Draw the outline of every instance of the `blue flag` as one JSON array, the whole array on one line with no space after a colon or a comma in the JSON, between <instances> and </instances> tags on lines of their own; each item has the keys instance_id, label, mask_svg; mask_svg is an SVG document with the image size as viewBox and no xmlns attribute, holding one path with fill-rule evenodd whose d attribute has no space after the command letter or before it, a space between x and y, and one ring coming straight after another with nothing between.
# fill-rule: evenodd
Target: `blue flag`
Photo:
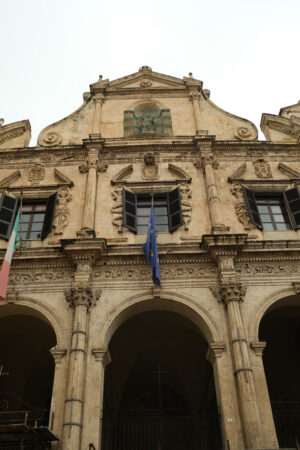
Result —
<instances>
[{"instance_id":1,"label":"blue flag","mask_svg":"<svg viewBox=\"0 0 300 450\"><path fill-rule=\"evenodd\" d=\"M157 247L156 232L155 228L154 211L153 204L151 207L148 226L147 235L147 241L143 245L146 260L152 269L152 276L153 282L156 286L160 286L160 272L159 259Z\"/></svg>"}]
</instances>

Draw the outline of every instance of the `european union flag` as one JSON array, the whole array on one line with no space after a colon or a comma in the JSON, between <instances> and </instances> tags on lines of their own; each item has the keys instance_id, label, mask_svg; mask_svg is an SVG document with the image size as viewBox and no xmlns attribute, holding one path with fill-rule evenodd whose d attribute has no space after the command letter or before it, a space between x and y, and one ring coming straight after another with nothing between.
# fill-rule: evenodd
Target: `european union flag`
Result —
<instances>
[{"instance_id":1,"label":"european union flag","mask_svg":"<svg viewBox=\"0 0 300 450\"><path fill-rule=\"evenodd\" d=\"M154 211L153 204L151 207L148 226L147 235L147 241L143 245L145 256L147 263L151 266L152 270L152 277L153 281L156 286L160 286L160 272L159 259L157 247L156 232L155 228Z\"/></svg>"}]
</instances>

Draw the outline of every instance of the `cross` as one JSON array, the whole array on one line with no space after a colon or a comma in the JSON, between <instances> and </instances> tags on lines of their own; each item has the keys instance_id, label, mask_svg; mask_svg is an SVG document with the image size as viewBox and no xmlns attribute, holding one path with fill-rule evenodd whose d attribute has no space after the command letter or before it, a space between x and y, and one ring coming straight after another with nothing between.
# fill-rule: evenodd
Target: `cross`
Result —
<instances>
[{"instance_id":1,"label":"cross","mask_svg":"<svg viewBox=\"0 0 300 450\"><path fill-rule=\"evenodd\" d=\"M7 375L9 375L9 372L3 372L3 367L5 366L1 365L0 368L0 376Z\"/></svg>"}]
</instances>

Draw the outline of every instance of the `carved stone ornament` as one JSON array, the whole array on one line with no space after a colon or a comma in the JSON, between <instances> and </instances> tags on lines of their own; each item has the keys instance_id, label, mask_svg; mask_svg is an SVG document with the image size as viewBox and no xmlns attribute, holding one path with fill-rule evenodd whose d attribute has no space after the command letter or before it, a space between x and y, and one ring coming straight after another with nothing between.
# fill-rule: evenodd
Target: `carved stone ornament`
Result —
<instances>
[{"instance_id":1,"label":"carved stone ornament","mask_svg":"<svg viewBox=\"0 0 300 450\"><path fill-rule=\"evenodd\" d=\"M56 205L54 212L53 226L55 229L54 234L59 235L63 234L63 230L67 224L68 218L70 214L70 211L67 205L68 202L72 200L72 196L68 187L61 187L58 192L57 196Z\"/></svg>"},{"instance_id":2,"label":"carved stone ornament","mask_svg":"<svg viewBox=\"0 0 300 450\"><path fill-rule=\"evenodd\" d=\"M241 185L237 183L234 183L231 188L231 193L236 197L237 201L235 204L235 211L239 221L243 224L245 230L249 230L255 228L257 228L252 224L251 220L246 202L244 197L243 190Z\"/></svg>"},{"instance_id":3,"label":"carved stone ornament","mask_svg":"<svg viewBox=\"0 0 300 450\"><path fill-rule=\"evenodd\" d=\"M185 230L189 230L189 225L191 221L192 211L192 200L191 202L192 194L192 190L188 183L180 183L179 186L181 197L182 216Z\"/></svg>"},{"instance_id":4,"label":"carved stone ornament","mask_svg":"<svg viewBox=\"0 0 300 450\"><path fill-rule=\"evenodd\" d=\"M273 177L269 163L264 159L262 158L256 159L258 160L253 161L253 164L257 178L263 179L264 178L273 178Z\"/></svg>"},{"instance_id":5,"label":"carved stone ornament","mask_svg":"<svg viewBox=\"0 0 300 450\"><path fill-rule=\"evenodd\" d=\"M214 154L210 151L209 152L205 152L201 153L200 158L199 158L194 162L194 166L198 169L200 169L204 170L205 166L208 165L212 165L213 168L216 169L219 167L219 164Z\"/></svg>"},{"instance_id":6,"label":"carved stone ornament","mask_svg":"<svg viewBox=\"0 0 300 450\"><path fill-rule=\"evenodd\" d=\"M83 164L79 166L79 169L80 173L86 173L92 168L96 169L98 173L99 172L104 172L106 171L108 166L105 164L100 163L97 156L93 156L88 159L88 161Z\"/></svg>"},{"instance_id":7,"label":"carved stone ornament","mask_svg":"<svg viewBox=\"0 0 300 450\"><path fill-rule=\"evenodd\" d=\"M234 280L232 282L230 281L221 284L220 291L220 296L222 301L226 304L232 301L235 301L242 302L246 292L246 287L244 286L240 283Z\"/></svg>"},{"instance_id":8,"label":"carved stone ornament","mask_svg":"<svg viewBox=\"0 0 300 450\"><path fill-rule=\"evenodd\" d=\"M253 132L250 128L243 126L245 127L239 127L235 129L234 135L237 139L242 140L250 140L255 138L255 136Z\"/></svg>"},{"instance_id":9,"label":"carved stone ornament","mask_svg":"<svg viewBox=\"0 0 300 450\"><path fill-rule=\"evenodd\" d=\"M88 308L95 305L99 299L101 295L101 290L98 290L94 292L91 288L85 287L75 287L77 288L72 288L66 291L65 294L67 302L71 305L69 306L74 308L81 305L85 306Z\"/></svg>"},{"instance_id":10,"label":"carved stone ornament","mask_svg":"<svg viewBox=\"0 0 300 450\"><path fill-rule=\"evenodd\" d=\"M143 157L144 164L142 170L142 178L148 180L154 180L158 179L158 165L155 161L155 155L151 152L147 152Z\"/></svg>"},{"instance_id":11,"label":"carved stone ornament","mask_svg":"<svg viewBox=\"0 0 300 450\"><path fill-rule=\"evenodd\" d=\"M118 233L122 233L123 231L122 229L123 215L122 194L123 186L117 185L115 185L112 192L113 204L112 210L111 210L113 218L112 223L113 225L117 227Z\"/></svg>"},{"instance_id":12,"label":"carved stone ornament","mask_svg":"<svg viewBox=\"0 0 300 450\"><path fill-rule=\"evenodd\" d=\"M152 85L152 81L149 79L145 79L140 82L140 86L145 88L146 87L151 87Z\"/></svg>"},{"instance_id":13,"label":"carved stone ornament","mask_svg":"<svg viewBox=\"0 0 300 450\"><path fill-rule=\"evenodd\" d=\"M33 185L37 185L44 179L45 173L45 167L41 164L35 163L29 170L28 175L28 179L31 183Z\"/></svg>"},{"instance_id":14,"label":"carved stone ornament","mask_svg":"<svg viewBox=\"0 0 300 450\"><path fill-rule=\"evenodd\" d=\"M62 140L62 136L58 133L54 131L49 131L49 132L45 134L42 138L42 144L45 145L57 145L61 144Z\"/></svg>"}]
</instances>

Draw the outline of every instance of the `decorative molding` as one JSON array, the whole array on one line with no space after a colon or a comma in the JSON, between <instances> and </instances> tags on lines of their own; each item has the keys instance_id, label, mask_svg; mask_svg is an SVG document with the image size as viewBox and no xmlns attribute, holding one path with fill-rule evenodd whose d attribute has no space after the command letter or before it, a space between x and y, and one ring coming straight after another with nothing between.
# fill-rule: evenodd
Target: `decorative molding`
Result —
<instances>
[{"instance_id":1,"label":"decorative molding","mask_svg":"<svg viewBox=\"0 0 300 450\"><path fill-rule=\"evenodd\" d=\"M250 343L251 348L253 349L257 356L261 357L263 356L263 352L267 345L267 342L259 341L254 341Z\"/></svg>"},{"instance_id":2,"label":"decorative molding","mask_svg":"<svg viewBox=\"0 0 300 450\"><path fill-rule=\"evenodd\" d=\"M263 158L257 158L259 159L253 161L253 165L257 178L261 179L262 178L273 178L272 171L271 173L271 168L268 162Z\"/></svg>"},{"instance_id":3,"label":"decorative molding","mask_svg":"<svg viewBox=\"0 0 300 450\"><path fill-rule=\"evenodd\" d=\"M296 293L296 294L300 294L300 282L294 282L293 285L294 289Z\"/></svg>"},{"instance_id":4,"label":"decorative molding","mask_svg":"<svg viewBox=\"0 0 300 450\"><path fill-rule=\"evenodd\" d=\"M72 187L74 184L72 180L70 179L64 174L59 170L56 168L54 168L54 172L55 178L59 181L61 185L67 185L68 187Z\"/></svg>"},{"instance_id":5,"label":"decorative molding","mask_svg":"<svg viewBox=\"0 0 300 450\"><path fill-rule=\"evenodd\" d=\"M45 168L43 164L36 163L29 169L28 174L28 179L34 187L35 186L37 185L44 179L45 175Z\"/></svg>"},{"instance_id":6,"label":"decorative molding","mask_svg":"<svg viewBox=\"0 0 300 450\"><path fill-rule=\"evenodd\" d=\"M297 171L297 170L290 167L285 164L280 162L279 164L278 162L278 168L281 172L289 177L289 178L297 180L300 180L300 172Z\"/></svg>"},{"instance_id":7,"label":"decorative molding","mask_svg":"<svg viewBox=\"0 0 300 450\"><path fill-rule=\"evenodd\" d=\"M71 282L74 277L74 273L70 270L69 271L65 271L58 267L57 271L45 270L44 271L42 267L40 271L39 270L33 271L30 266L26 266L26 270L27 268L29 269L22 272L16 271L11 271L9 277L9 283L16 285L23 285L27 283L36 283L41 287L41 282L60 282L60 281L64 282L69 281ZM45 286L45 291L49 288L49 284L45 283L44 288Z\"/></svg>"},{"instance_id":8,"label":"decorative molding","mask_svg":"<svg viewBox=\"0 0 300 450\"><path fill-rule=\"evenodd\" d=\"M245 230L247 231L256 228L254 224L251 221L247 204L244 197L242 185L238 183L234 183L231 188L231 191L232 195L236 197L237 201L234 205L236 214L240 223L243 225Z\"/></svg>"},{"instance_id":9,"label":"decorative molding","mask_svg":"<svg viewBox=\"0 0 300 450\"><path fill-rule=\"evenodd\" d=\"M259 276L278 277L278 275L282 275L284 278L288 275L293 276L298 278L300 273L300 267L299 260L297 257L294 261L288 262L282 261L263 262L263 258L261 262L237 262L236 267L237 272L239 272L241 276L245 276L250 275L252 278L254 274L257 278Z\"/></svg>"},{"instance_id":10,"label":"decorative molding","mask_svg":"<svg viewBox=\"0 0 300 450\"><path fill-rule=\"evenodd\" d=\"M235 281L237 280L230 281L221 283L220 292L220 296L222 301L226 304L227 304L232 301L242 302L246 292L246 287L241 284L242 283Z\"/></svg>"},{"instance_id":11,"label":"decorative molding","mask_svg":"<svg viewBox=\"0 0 300 450\"><path fill-rule=\"evenodd\" d=\"M53 227L55 228L54 235L63 235L63 229L66 227L70 213L67 203L72 200L72 196L68 187L63 186L58 190L56 204L54 212L53 221Z\"/></svg>"},{"instance_id":12,"label":"decorative molding","mask_svg":"<svg viewBox=\"0 0 300 450\"><path fill-rule=\"evenodd\" d=\"M54 131L49 131L43 135L40 141L41 145L52 146L56 145L60 145L63 139L61 135L58 133Z\"/></svg>"},{"instance_id":13,"label":"decorative molding","mask_svg":"<svg viewBox=\"0 0 300 450\"><path fill-rule=\"evenodd\" d=\"M206 355L206 359L213 365L216 359L221 357L225 349L225 343L221 342L216 342L212 343L209 343L208 345L208 349Z\"/></svg>"},{"instance_id":14,"label":"decorative molding","mask_svg":"<svg viewBox=\"0 0 300 450\"><path fill-rule=\"evenodd\" d=\"M234 135L237 139L242 140L246 140L248 141L257 137L253 129L243 126L241 127L237 127L234 132Z\"/></svg>"},{"instance_id":15,"label":"decorative molding","mask_svg":"<svg viewBox=\"0 0 300 450\"><path fill-rule=\"evenodd\" d=\"M101 362L104 368L111 363L111 356L109 350L110 349L92 349L92 353L94 357L96 362Z\"/></svg>"},{"instance_id":16,"label":"decorative molding","mask_svg":"<svg viewBox=\"0 0 300 450\"><path fill-rule=\"evenodd\" d=\"M187 182L191 182L191 176L185 171L181 168L171 163L169 163L168 166L169 171L176 176L177 176L181 179L186 179Z\"/></svg>"},{"instance_id":17,"label":"decorative molding","mask_svg":"<svg viewBox=\"0 0 300 450\"><path fill-rule=\"evenodd\" d=\"M20 170L16 170L11 174L0 181L0 188L3 188L8 187L19 178L21 177L21 173Z\"/></svg>"},{"instance_id":18,"label":"decorative molding","mask_svg":"<svg viewBox=\"0 0 300 450\"><path fill-rule=\"evenodd\" d=\"M55 362L55 366L57 367L57 366L61 365L63 359L66 354L66 349L60 349L55 347L49 350Z\"/></svg>"},{"instance_id":19,"label":"decorative molding","mask_svg":"<svg viewBox=\"0 0 300 450\"><path fill-rule=\"evenodd\" d=\"M233 172L231 176L228 177L228 182L232 182L231 183L237 179L239 179L245 172L247 168L247 164L245 161L240 167Z\"/></svg>"}]
</instances>

